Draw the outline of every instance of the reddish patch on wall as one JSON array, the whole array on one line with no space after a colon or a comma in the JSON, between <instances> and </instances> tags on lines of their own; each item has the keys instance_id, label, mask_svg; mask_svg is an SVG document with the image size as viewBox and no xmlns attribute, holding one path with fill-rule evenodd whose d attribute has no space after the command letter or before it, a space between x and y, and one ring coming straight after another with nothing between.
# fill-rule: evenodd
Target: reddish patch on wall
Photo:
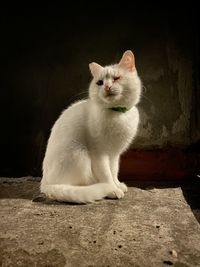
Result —
<instances>
[{"instance_id":1,"label":"reddish patch on wall","mask_svg":"<svg viewBox=\"0 0 200 267\"><path fill-rule=\"evenodd\" d=\"M138 180L149 181L153 180L166 181L183 180L195 175L200 174L200 154L196 152L188 152L183 150L175 149L170 149L168 150L153 150L145 151L131 150L124 154L121 158L120 173L120 177L124 180Z\"/></svg>"}]
</instances>

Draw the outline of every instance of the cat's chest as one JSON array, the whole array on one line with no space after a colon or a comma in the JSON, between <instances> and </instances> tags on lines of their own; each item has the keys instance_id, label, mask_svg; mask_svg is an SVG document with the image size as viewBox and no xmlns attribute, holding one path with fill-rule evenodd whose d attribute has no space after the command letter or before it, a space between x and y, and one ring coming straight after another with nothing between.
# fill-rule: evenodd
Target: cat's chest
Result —
<instances>
[{"instance_id":1,"label":"cat's chest","mask_svg":"<svg viewBox=\"0 0 200 267\"><path fill-rule=\"evenodd\" d=\"M105 148L110 149L123 150L131 141L136 133L137 128L138 124L138 115L137 110L133 111L128 114L119 113L109 114L106 116L100 116L98 120L96 120L93 130L93 136L94 144L98 145Z\"/></svg>"},{"instance_id":2,"label":"cat's chest","mask_svg":"<svg viewBox=\"0 0 200 267\"><path fill-rule=\"evenodd\" d=\"M127 138L131 138L133 130L134 125L134 121L128 116L123 115L125 114L119 114L122 116L117 116L113 118L105 118L104 122L103 120L102 122L101 133L105 140L106 140L110 143L114 143L119 142L117 143L126 142Z\"/></svg>"}]
</instances>

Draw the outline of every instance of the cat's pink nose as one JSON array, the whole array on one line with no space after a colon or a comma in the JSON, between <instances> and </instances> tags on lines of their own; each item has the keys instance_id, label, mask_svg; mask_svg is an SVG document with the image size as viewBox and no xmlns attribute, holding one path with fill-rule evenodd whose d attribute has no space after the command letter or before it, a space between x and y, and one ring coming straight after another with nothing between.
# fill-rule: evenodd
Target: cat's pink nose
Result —
<instances>
[{"instance_id":1,"label":"cat's pink nose","mask_svg":"<svg viewBox=\"0 0 200 267\"><path fill-rule=\"evenodd\" d=\"M104 89L106 92L110 92L111 88L111 86L106 85Z\"/></svg>"}]
</instances>

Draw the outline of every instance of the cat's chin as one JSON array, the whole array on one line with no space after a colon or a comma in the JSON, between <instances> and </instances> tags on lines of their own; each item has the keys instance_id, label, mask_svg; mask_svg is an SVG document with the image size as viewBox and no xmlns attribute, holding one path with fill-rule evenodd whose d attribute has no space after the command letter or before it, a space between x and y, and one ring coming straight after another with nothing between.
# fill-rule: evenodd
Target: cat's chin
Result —
<instances>
[{"instance_id":1,"label":"cat's chin","mask_svg":"<svg viewBox=\"0 0 200 267\"><path fill-rule=\"evenodd\" d=\"M114 105L115 102L120 100L121 96L120 94L113 94L115 93L107 95L101 97L101 100L102 98L103 102L111 104L109 103L113 103Z\"/></svg>"}]
</instances>

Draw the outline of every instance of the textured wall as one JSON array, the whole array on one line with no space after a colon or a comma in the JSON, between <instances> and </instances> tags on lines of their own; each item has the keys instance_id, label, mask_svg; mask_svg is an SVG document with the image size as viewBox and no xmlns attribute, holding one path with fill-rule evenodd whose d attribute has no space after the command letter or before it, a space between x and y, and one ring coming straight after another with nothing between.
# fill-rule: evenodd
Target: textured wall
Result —
<instances>
[{"instance_id":1,"label":"textured wall","mask_svg":"<svg viewBox=\"0 0 200 267\"><path fill-rule=\"evenodd\" d=\"M145 88L143 93L144 95L140 105L141 117L142 120L136 144L137 148L146 147L144 148L165 147L186 147L200 139L200 122L199 118L200 112L199 108L200 100L199 83L198 68L199 64L197 38L194 29L188 28L187 22L184 24L182 20L173 25L173 21L162 28L165 36L159 42L150 41L150 45L140 52L142 56L138 59L140 63L141 72Z\"/></svg>"},{"instance_id":2,"label":"textured wall","mask_svg":"<svg viewBox=\"0 0 200 267\"><path fill-rule=\"evenodd\" d=\"M157 10L152 7L140 8L134 11L121 7L116 9L117 15L110 16L110 13L93 13L67 9L65 10L50 8L46 14L35 15L31 10L26 10L23 15L13 16L8 8L1 18L0 69L1 73L0 82L0 101L1 127L0 136L1 162L0 167L1 175L14 175L39 174L48 136L52 125L62 110L75 100L87 96L86 92L91 77L89 72L88 65L91 61L96 61L103 65L113 63L119 60L123 52L127 49L132 49L135 53L137 69L144 85L143 95L140 105L141 123L137 138L132 147L143 149L164 148L173 146L185 147L196 142L200 139L199 103L199 81L198 68L199 64L198 37L195 8L185 8L176 10L166 9Z\"/></svg>"}]
</instances>

